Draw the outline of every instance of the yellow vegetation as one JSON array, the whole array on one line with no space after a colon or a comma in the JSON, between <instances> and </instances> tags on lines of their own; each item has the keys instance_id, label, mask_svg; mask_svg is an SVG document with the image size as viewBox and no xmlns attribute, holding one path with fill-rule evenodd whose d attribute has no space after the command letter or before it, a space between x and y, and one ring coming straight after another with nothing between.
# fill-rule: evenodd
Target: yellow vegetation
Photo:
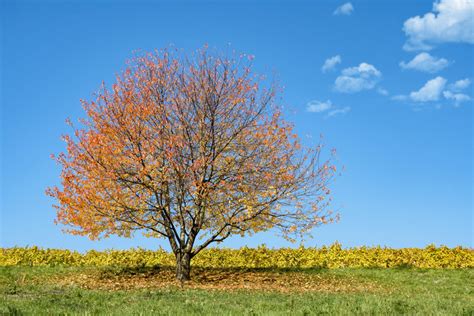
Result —
<instances>
[{"instance_id":1,"label":"yellow vegetation","mask_svg":"<svg viewBox=\"0 0 474 316\"><path fill-rule=\"evenodd\" d=\"M204 250L191 260L194 267L233 268L310 268L314 267L327 268L356 267L406 267L429 268L474 268L474 249L459 247L452 248L430 245L425 248L408 248L396 249L380 247L360 247L343 249L340 244L336 243L328 247L316 248L301 247L294 249L290 248L270 249L264 246L253 248L244 247L239 249L213 248ZM167 266L175 265L174 255L163 250L154 251L141 249L96 251L92 250L84 254L75 251L52 249L42 249L37 247L23 248L1 248L0 257L0 266L22 265L39 266L47 265L90 266L115 266L136 267Z\"/></svg>"}]
</instances>

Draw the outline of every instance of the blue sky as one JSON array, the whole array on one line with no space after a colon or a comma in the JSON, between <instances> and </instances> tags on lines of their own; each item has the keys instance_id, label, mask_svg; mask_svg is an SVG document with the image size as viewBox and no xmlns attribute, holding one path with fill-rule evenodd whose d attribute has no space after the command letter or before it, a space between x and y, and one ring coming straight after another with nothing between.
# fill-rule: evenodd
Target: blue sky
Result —
<instances>
[{"instance_id":1,"label":"blue sky","mask_svg":"<svg viewBox=\"0 0 474 316\"><path fill-rule=\"evenodd\" d=\"M151 50L173 44L190 52L206 44L221 50L233 49L256 56L254 63L256 72L276 76L284 89L283 97L288 120L293 121L304 142L310 144L323 133L325 145L337 148L339 162L347 168L334 185L334 199L341 215L341 222L315 229L314 238L305 242L307 246L318 246L338 241L345 246L380 245L395 247L423 247L430 243L473 246L473 198L472 145L474 57L473 0L413 1L312 1L116 2L43 1L39 2L3 1L1 10L1 222L0 243L2 247L34 245L82 250L92 249L167 246L164 240L146 239L140 236L133 239L112 238L93 242L84 237L66 236L54 222L53 201L44 194L45 187L58 183L60 169L49 156L66 149L59 136L69 131L65 123L67 116L74 120L84 115L79 102L81 98L89 99L103 81L110 84L136 50ZM247 238L231 238L222 245L230 247L254 246L264 243L272 247L292 246L270 232ZM450 27L445 21L456 22Z\"/></svg>"}]
</instances>

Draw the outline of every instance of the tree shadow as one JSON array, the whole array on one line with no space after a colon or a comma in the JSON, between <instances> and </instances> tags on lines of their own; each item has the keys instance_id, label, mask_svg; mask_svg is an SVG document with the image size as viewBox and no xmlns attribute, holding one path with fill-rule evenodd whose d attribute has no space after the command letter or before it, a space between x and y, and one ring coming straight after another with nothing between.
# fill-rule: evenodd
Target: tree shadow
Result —
<instances>
[{"instance_id":1,"label":"tree shadow","mask_svg":"<svg viewBox=\"0 0 474 316\"><path fill-rule=\"evenodd\" d=\"M236 275L249 274L282 274L291 272L294 273L309 273L313 274L322 273L330 269L323 267L299 268L259 267L254 268L232 267L213 267L191 266L191 278L197 278L203 281L210 279L216 281L220 279L222 280L233 277ZM176 266L157 266L137 266L133 267L125 266L107 266L100 269L100 278L106 279L112 277L151 277L166 274L174 274L176 270Z\"/></svg>"}]
</instances>

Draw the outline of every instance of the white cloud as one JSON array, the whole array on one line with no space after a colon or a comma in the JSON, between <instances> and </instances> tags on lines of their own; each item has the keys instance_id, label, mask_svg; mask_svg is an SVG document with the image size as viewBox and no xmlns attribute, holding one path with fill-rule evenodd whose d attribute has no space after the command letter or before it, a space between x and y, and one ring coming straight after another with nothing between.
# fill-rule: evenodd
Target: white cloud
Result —
<instances>
[{"instance_id":1,"label":"white cloud","mask_svg":"<svg viewBox=\"0 0 474 316\"><path fill-rule=\"evenodd\" d=\"M391 98L392 100L403 101L409 100L417 102L416 103L438 101L442 97L447 100L454 101L454 106L458 107L461 103L473 100L470 96L461 92L469 86L471 82L469 78L459 80L452 84L448 85L445 90L447 80L439 76L430 80L420 89L412 92L408 95L396 95ZM438 109L441 105L437 104L436 106Z\"/></svg>"},{"instance_id":2,"label":"white cloud","mask_svg":"<svg viewBox=\"0 0 474 316\"><path fill-rule=\"evenodd\" d=\"M314 113L320 113L327 112L326 116L324 117L328 118L337 115L342 115L347 113L350 109L350 107L345 107L341 108L341 107L334 106L330 100L324 101L313 100L309 102L308 102L306 106L306 111Z\"/></svg>"},{"instance_id":3,"label":"white cloud","mask_svg":"<svg viewBox=\"0 0 474 316\"><path fill-rule=\"evenodd\" d=\"M449 65L449 61L443 58L439 58L432 56L429 53L423 52L416 56L410 61L406 64L404 61L400 62L400 66L404 69L410 69L417 70L430 73L434 73L441 70Z\"/></svg>"},{"instance_id":4,"label":"white cloud","mask_svg":"<svg viewBox=\"0 0 474 316\"><path fill-rule=\"evenodd\" d=\"M351 108L347 106L343 108L340 108L329 111L326 117L331 117L337 115L343 115L349 112Z\"/></svg>"},{"instance_id":5,"label":"white cloud","mask_svg":"<svg viewBox=\"0 0 474 316\"><path fill-rule=\"evenodd\" d=\"M448 87L450 91L454 92L458 92L463 90L467 88L470 84L471 82L469 78L464 78L466 79L459 80L452 84Z\"/></svg>"},{"instance_id":6,"label":"white cloud","mask_svg":"<svg viewBox=\"0 0 474 316\"><path fill-rule=\"evenodd\" d=\"M353 5L349 2L346 3L338 7L333 13L333 15L351 15L354 10L354 9Z\"/></svg>"},{"instance_id":7,"label":"white cloud","mask_svg":"<svg viewBox=\"0 0 474 316\"><path fill-rule=\"evenodd\" d=\"M341 73L341 75L336 78L335 83L334 90L345 93L352 93L364 90L369 90L375 87L381 76L381 72L372 65L366 63L362 63L358 66L344 69Z\"/></svg>"},{"instance_id":8,"label":"white cloud","mask_svg":"<svg viewBox=\"0 0 474 316\"><path fill-rule=\"evenodd\" d=\"M398 95L395 95L390 98L393 100L400 101L404 101L408 99L409 98L405 95L401 95L402 94Z\"/></svg>"},{"instance_id":9,"label":"white cloud","mask_svg":"<svg viewBox=\"0 0 474 316\"><path fill-rule=\"evenodd\" d=\"M427 13L423 16L418 16L412 17L405 21L403 29L408 38L404 46L404 50L430 50L435 44L449 42L461 42L474 44L474 0L443 0L434 2L432 12Z\"/></svg>"},{"instance_id":10,"label":"white cloud","mask_svg":"<svg viewBox=\"0 0 474 316\"><path fill-rule=\"evenodd\" d=\"M450 91L444 91L443 94L444 97L449 100L453 100L455 104L455 106L458 106L463 102L471 100L471 99L468 95L460 93L454 93Z\"/></svg>"},{"instance_id":11,"label":"white cloud","mask_svg":"<svg viewBox=\"0 0 474 316\"><path fill-rule=\"evenodd\" d=\"M468 95L460 92L469 87L469 86L471 82L469 78L464 78L466 79L459 80L454 83L449 85L447 90L443 92L443 96L448 100L450 100L454 101L454 106L458 106L463 102L470 101L471 99L472 98Z\"/></svg>"},{"instance_id":12,"label":"white cloud","mask_svg":"<svg viewBox=\"0 0 474 316\"><path fill-rule=\"evenodd\" d=\"M341 59L340 55L336 55L332 57L327 59L326 59L321 69L323 73L328 71L334 69L336 65L341 63L342 59Z\"/></svg>"},{"instance_id":13,"label":"white cloud","mask_svg":"<svg viewBox=\"0 0 474 316\"><path fill-rule=\"evenodd\" d=\"M312 101L308 102L306 106L306 111L316 113L318 113L326 111L332 108L333 108L332 102L329 100L328 100L325 102L314 100Z\"/></svg>"},{"instance_id":14,"label":"white cloud","mask_svg":"<svg viewBox=\"0 0 474 316\"><path fill-rule=\"evenodd\" d=\"M410 93L410 97L414 102L420 102L437 101L443 91L446 84L446 79L439 76L430 80L420 89L416 91Z\"/></svg>"},{"instance_id":15,"label":"white cloud","mask_svg":"<svg viewBox=\"0 0 474 316\"><path fill-rule=\"evenodd\" d=\"M381 87L380 86L377 90L378 93L384 96L390 95L389 94L388 90L385 89Z\"/></svg>"}]
</instances>

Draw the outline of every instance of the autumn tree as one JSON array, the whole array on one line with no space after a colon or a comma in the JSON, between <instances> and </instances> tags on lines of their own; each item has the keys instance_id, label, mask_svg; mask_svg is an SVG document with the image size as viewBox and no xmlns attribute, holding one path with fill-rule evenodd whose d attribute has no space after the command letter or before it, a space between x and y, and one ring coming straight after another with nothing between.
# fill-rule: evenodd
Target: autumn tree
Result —
<instances>
[{"instance_id":1,"label":"autumn tree","mask_svg":"<svg viewBox=\"0 0 474 316\"><path fill-rule=\"evenodd\" d=\"M280 107L276 103L276 89L251 72L251 59L244 55L227 57L204 48L189 57L176 50L164 50L138 56L129 63L127 68L109 89L104 84L92 101L81 101L88 117L80 121L72 136L64 136L68 150L55 157L62 167L61 186L49 188L46 192L57 200L57 222L66 225L66 231L96 239L113 234L130 238L137 230L150 237L163 237L167 239L176 258L176 276L181 281L190 279L190 259L212 243L219 242L234 234L244 235L274 229L290 240L306 233L314 227L335 220L328 207L330 201L328 185L336 170L329 160L320 159L321 147L303 148L291 125L283 119Z\"/></svg>"}]
</instances>

